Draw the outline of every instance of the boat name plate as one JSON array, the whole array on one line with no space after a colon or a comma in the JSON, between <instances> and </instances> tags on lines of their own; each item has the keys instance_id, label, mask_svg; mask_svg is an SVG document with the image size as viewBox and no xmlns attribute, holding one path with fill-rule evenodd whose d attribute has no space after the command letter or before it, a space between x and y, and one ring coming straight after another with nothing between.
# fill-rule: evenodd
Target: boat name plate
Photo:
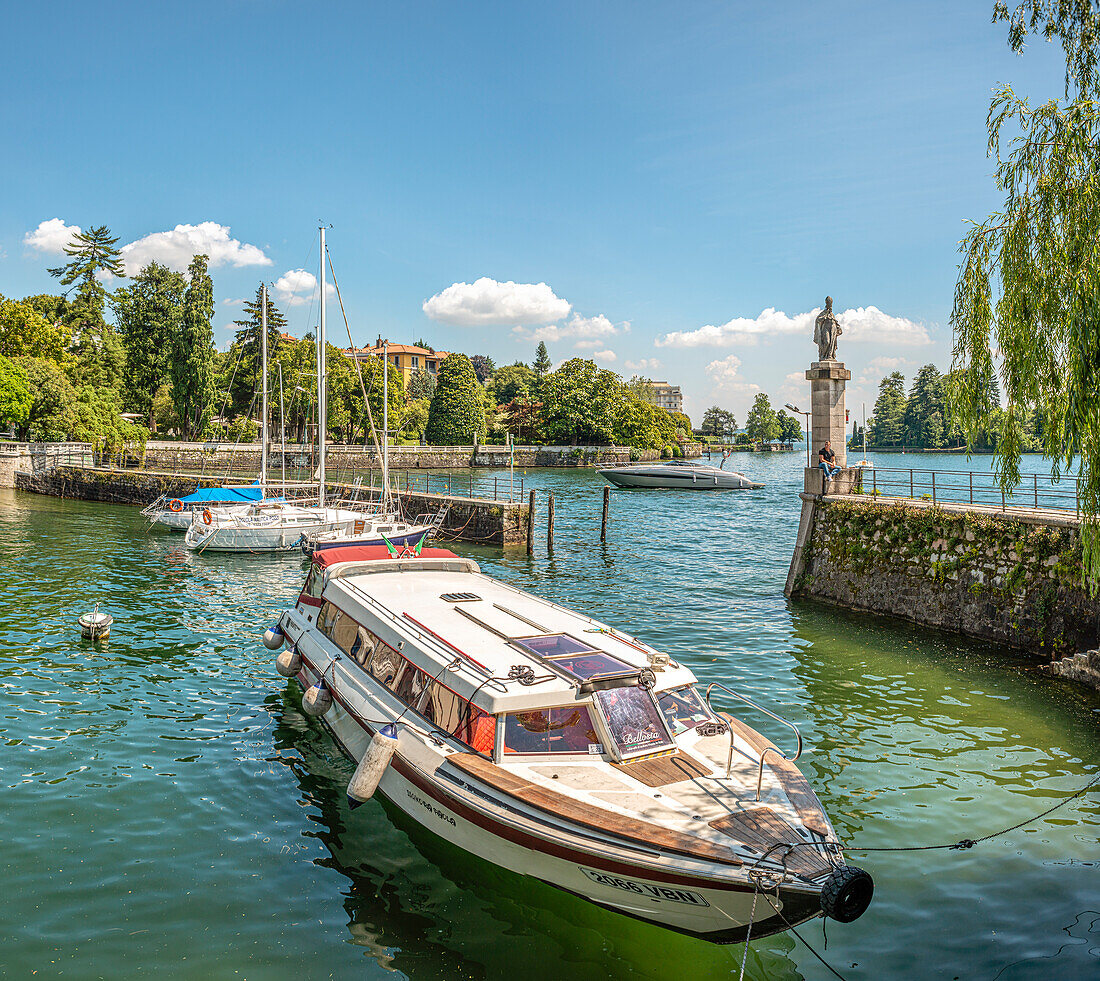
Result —
<instances>
[{"instance_id":1,"label":"boat name plate","mask_svg":"<svg viewBox=\"0 0 1100 981\"><path fill-rule=\"evenodd\" d=\"M703 907L710 905L702 896L689 890L672 888L615 876L581 866L577 867L588 878L596 883L629 892L656 901L668 901Z\"/></svg>"}]
</instances>

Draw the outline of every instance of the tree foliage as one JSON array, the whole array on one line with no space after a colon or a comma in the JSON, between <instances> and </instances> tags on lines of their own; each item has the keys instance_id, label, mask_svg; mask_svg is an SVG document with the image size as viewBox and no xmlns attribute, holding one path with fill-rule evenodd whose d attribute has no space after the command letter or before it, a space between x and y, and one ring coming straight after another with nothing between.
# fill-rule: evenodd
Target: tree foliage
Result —
<instances>
[{"instance_id":1,"label":"tree foliage","mask_svg":"<svg viewBox=\"0 0 1100 981\"><path fill-rule=\"evenodd\" d=\"M552 365L545 342L540 341L536 350L536 356L532 366L537 379L540 381L550 372Z\"/></svg>"},{"instance_id":2,"label":"tree foliage","mask_svg":"<svg viewBox=\"0 0 1100 981\"><path fill-rule=\"evenodd\" d=\"M425 368L419 367L411 372L409 381L408 392L410 398L414 400L430 399L434 393L437 384L435 376Z\"/></svg>"},{"instance_id":3,"label":"tree foliage","mask_svg":"<svg viewBox=\"0 0 1100 981\"><path fill-rule=\"evenodd\" d=\"M213 356L214 346L212 320L214 311L213 284L208 271L208 255L195 255L188 268L189 281L183 296L181 314L177 329L171 337L171 355L168 368L174 405L185 438L190 438L203 430L212 412L215 397Z\"/></svg>"},{"instance_id":4,"label":"tree foliage","mask_svg":"<svg viewBox=\"0 0 1100 981\"><path fill-rule=\"evenodd\" d=\"M77 292L67 311L67 325L77 337L86 334L96 337L105 331L104 307L107 294L101 280L102 275L121 277L124 273L119 250L115 247L119 238L111 236L107 226L99 226L78 234L63 248L70 261L47 271L59 279L61 284L67 286L77 284Z\"/></svg>"},{"instance_id":5,"label":"tree foliage","mask_svg":"<svg viewBox=\"0 0 1100 981\"><path fill-rule=\"evenodd\" d=\"M770 400L766 394L761 392L757 394L748 415L746 423L746 432L751 442L756 443L772 442L778 439L780 435L780 429L777 414L771 407Z\"/></svg>"},{"instance_id":6,"label":"tree foliage","mask_svg":"<svg viewBox=\"0 0 1100 981\"><path fill-rule=\"evenodd\" d=\"M703 417L700 427L701 435L717 437L721 439L731 439L736 433L738 427L733 413L714 405L707 409Z\"/></svg>"},{"instance_id":7,"label":"tree foliage","mask_svg":"<svg viewBox=\"0 0 1100 981\"><path fill-rule=\"evenodd\" d=\"M476 354L470 357L470 361L472 365L478 381L483 385L487 384L494 375L496 368L492 358L485 355Z\"/></svg>"},{"instance_id":8,"label":"tree foliage","mask_svg":"<svg viewBox=\"0 0 1100 981\"><path fill-rule=\"evenodd\" d=\"M490 389L498 405L505 405L518 399L523 400L530 399L534 393L536 381L535 372L525 364L517 362L513 364L504 366L497 370L494 375L491 384Z\"/></svg>"},{"instance_id":9,"label":"tree foliage","mask_svg":"<svg viewBox=\"0 0 1100 981\"><path fill-rule=\"evenodd\" d=\"M26 372L22 366L0 354L0 422L22 427L28 418L33 401L29 386Z\"/></svg>"},{"instance_id":10,"label":"tree foliage","mask_svg":"<svg viewBox=\"0 0 1100 981\"><path fill-rule=\"evenodd\" d=\"M126 399L132 410L146 415L149 427L153 425L152 402L160 387L169 382L169 363L175 337L180 330L183 313L182 301L187 284L183 276L154 261L145 266L133 279L131 285L117 290L112 299L116 320L126 351Z\"/></svg>"},{"instance_id":11,"label":"tree foliage","mask_svg":"<svg viewBox=\"0 0 1100 981\"><path fill-rule=\"evenodd\" d=\"M47 319L28 301L7 300L0 295L0 355L10 358L27 357L44 357L59 361L64 357L68 346L67 332L59 325Z\"/></svg>"},{"instance_id":12,"label":"tree foliage","mask_svg":"<svg viewBox=\"0 0 1100 981\"><path fill-rule=\"evenodd\" d=\"M875 446L882 447L901 446L905 432L905 413L906 405L904 377L899 371L895 371L881 380L871 422L868 428L869 441Z\"/></svg>"},{"instance_id":13,"label":"tree foliage","mask_svg":"<svg viewBox=\"0 0 1100 981\"><path fill-rule=\"evenodd\" d=\"M989 378L996 373L997 351L1005 400L995 449L997 474L1006 490L1020 481L1020 455L1027 442L1029 416L1043 419L1042 450L1057 477L1079 458L1085 579L1100 587L1100 399L1100 234L1100 89L1096 69L1100 38L1100 16L1091 0L1026 0L1010 11L1007 3L997 2L994 19L1009 23L1009 46L1020 52L1030 34L1061 41L1066 58L1065 97L1034 106L1006 86L995 93L988 115L988 152L996 161L995 180L1005 199L1002 209L970 227L961 245L962 258L951 318L955 335L952 394L953 412L971 446L1001 408L991 399Z\"/></svg>"},{"instance_id":14,"label":"tree foliage","mask_svg":"<svg viewBox=\"0 0 1100 981\"><path fill-rule=\"evenodd\" d=\"M598 368L594 362L579 358L572 358L541 380L540 392L543 403L543 428L547 439L556 443L608 444L614 441L623 401L623 387L619 377L609 370Z\"/></svg>"},{"instance_id":15,"label":"tree foliage","mask_svg":"<svg viewBox=\"0 0 1100 981\"><path fill-rule=\"evenodd\" d=\"M237 370L232 396L235 406L242 411L246 411L254 396L260 389L260 376L262 368L261 333L263 310L263 286L257 288L254 300L245 301L242 319L233 322L237 329L234 342L240 353L240 364ZM285 317L274 303L268 293L266 302L267 324L268 362L270 368L283 340L282 336L288 326Z\"/></svg>"},{"instance_id":16,"label":"tree foliage","mask_svg":"<svg viewBox=\"0 0 1100 981\"><path fill-rule=\"evenodd\" d=\"M480 438L486 431L481 389L469 358L461 354L451 354L440 364L436 390L431 399L425 438L432 445L467 445Z\"/></svg>"}]
</instances>

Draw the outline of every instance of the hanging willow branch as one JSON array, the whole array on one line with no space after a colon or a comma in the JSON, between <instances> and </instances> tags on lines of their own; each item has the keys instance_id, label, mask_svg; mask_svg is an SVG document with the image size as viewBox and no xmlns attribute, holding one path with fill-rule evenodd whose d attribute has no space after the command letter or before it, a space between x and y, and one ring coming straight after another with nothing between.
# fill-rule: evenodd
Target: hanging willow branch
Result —
<instances>
[{"instance_id":1,"label":"hanging willow branch","mask_svg":"<svg viewBox=\"0 0 1100 981\"><path fill-rule=\"evenodd\" d=\"M1037 412L1042 422L1043 448L1056 478L1080 461L1084 578L1094 591L1100 583L1100 103L1081 96L1067 101L1053 100L1033 108L1006 86L994 96L988 119L990 155L997 159L996 183L1005 194L1005 207L980 224L973 223L961 246L963 257L951 318L955 333L952 407L970 443L999 407L992 403L990 380L998 357L1006 404L996 450L997 475L1006 491L1020 482L1019 464L1028 414Z\"/></svg>"}]
</instances>

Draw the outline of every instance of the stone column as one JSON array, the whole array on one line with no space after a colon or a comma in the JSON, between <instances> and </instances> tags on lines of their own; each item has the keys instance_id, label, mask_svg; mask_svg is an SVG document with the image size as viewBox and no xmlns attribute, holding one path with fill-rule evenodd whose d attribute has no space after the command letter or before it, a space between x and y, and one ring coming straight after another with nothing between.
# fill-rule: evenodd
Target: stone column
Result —
<instances>
[{"instance_id":1,"label":"stone column","mask_svg":"<svg viewBox=\"0 0 1100 981\"><path fill-rule=\"evenodd\" d=\"M815 467L817 462L816 454L826 441L831 441L836 463L841 468L846 468L846 438L845 393L846 381L851 379L851 373L841 361L821 361L813 363L806 373L806 378L811 382L811 460Z\"/></svg>"}]
</instances>

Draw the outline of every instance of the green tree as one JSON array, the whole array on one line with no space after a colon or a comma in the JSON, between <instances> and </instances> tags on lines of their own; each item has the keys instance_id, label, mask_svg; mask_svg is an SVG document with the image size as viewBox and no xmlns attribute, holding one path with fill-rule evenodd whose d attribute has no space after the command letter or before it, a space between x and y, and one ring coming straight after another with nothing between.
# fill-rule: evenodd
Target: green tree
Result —
<instances>
[{"instance_id":1,"label":"green tree","mask_svg":"<svg viewBox=\"0 0 1100 981\"><path fill-rule=\"evenodd\" d=\"M486 431L481 390L469 358L461 354L450 354L440 365L435 393L431 399L425 437L428 443L435 445L467 445L480 438Z\"/></svg>"},{"instance_id":2,"label":"green tree","mask_svg":"<svg viewBox=\"0 0 1100 981\"><path fill-rule=\"evenodd\" d=\"M77 285L77 294L68 307L66 324L80 343L86 334L91 341L109 331L104 318L104 307L107 293L100 279L102 273L120 277L124 275L119 249L115 248L118 238L112 237L106 225L75 234L64 250L70 261L47 271L59 279L62 286Z\"/></svg>"},{"instance_id":3,"label":"green tree","mask_svg":"<svg viewBox=\"0 0 1100 981\"><path fill-rule=\"evenodd\" d=\"M27 357L45 357L57 361L62 361L68 346L68 334L62 327L50 321L37 311L34 305L26 301L9 300L0 296L0 355L10 358Z\"/></svg>"},{"instance_id":4,"label":"green tree","mask_svg":"<svg viewBox=\"0 0 1100 981\"><path fill-rule=\"evenodd\" d=\"M717 437L723 439L730 439L735 435L738 427L734 414L715 405L707 409L701 422L700 431L702 435Z\"/></svg>"},{"instance_id":5,"label":"green tree","mask_svg":"<svg viewBox=\"0 0 1100 981\"><path fill-rule=\"evenodd\" d=\"M112 305L126 352L126 397L131 410L145 414L149 428L153 428L152 402L159 388L169 382L169 366L174 338L180 331L183 313L183 298L187 285L183 276L154 261L145 266L134 278L130 286L118 289L112 299Z\"/></svg>"},{"instance_id":6,"label":"green tree","mask_svg":"<svg viewBox=\"0 0 1100 981\"><path fill-rule=\"evenodd\" d=\"M547 350L545 343L540 341L537 347L535 360L532 365L537 381L540 382L549 372L552 367L552 363Z\"/></svg>"},{"instance_id":7,"label":"green tree","mask_svg":"<svg viewBox=\"0 0 1100 981\"><path fill-rule=\"evenodd\" d=\"M409 438L422 439L428 423L430 399L426 398L409 399L401 414L400 423L400 432Z\"/></svg>"},{"instance_id":8,"label":"green tree","mask_svg":"<svg viewBox=\"0 0 1100 981\"><path fill-rule=\"evenodd\" d=\"M542 442L541 421L542 403L524 398L518 398L501 406L505 427L513 436L514 442L528 445L535 445Z\"/></svg>"},{"instance_id":9,"label":"green tree","mask_svg":"<svg viewBox=\"0 0 1100 981\"><path fill-rule=\"evenodd\" d=\"M746 425L746 432L750 440L754 443L762 443L776 441L780 435L780 429L776 412L771 407L769 397L764 393L758 393L748 415Z\"/></svg>"},{"instance_id":10,"label":"green tree","mask_svg":"<svg viewBox=\"0 0 1100 981\"><path fill-rule=\"evenodd\" d=\"M531 368L520 362L504 366L497 370L493 377L490 388L493 395L498 405L505 405L517 399L525 400L530 398L535 388L535 373Z\"/></svg>"},{"instance_id":11,"label":"green tree","mask_svg":"<svg viewBox=\"0 0 1100 981\"><path fill-rule=\"evenodd\" d=\"M70 305L67 299L61 296L45 294L25 297L22 302L27 304L50 323L56 327L60 327L67 323L69 315Z\"/></svg>"},{"instance_id":12,"label":"green tree","mask_svg":"<svg viewBox=\"0 0 1100 981\"><path fill-rule=\"evenodd\" d=\"M208 255L195 255L188 268L189 281L183 296L182 311L176 329L170 337L171 356L168 367L172 395L184 438L190 438L203 430L212 412L215 397L213 356L214 346L212 320L214 311L213 284L208 271Z\"/></svg>"},{"instance_id":13,"label":"green tree","mask_svg":"<svg viewBox=\"0 0 1100 981\"><path fill-rule=\"evenodd\" d=\"M942 376L934 365L928 364L919 369L906 402L903 425L904 441L907 445L924 448L938 448L944 446L944 418L946 411Z\"/></svg>"},{"instance_id":14,"label":"green tree","mask_svg":"<svg viewBox=\"0 0 1100 981\"><path fill-rule=\"evenodd\" d=\"M239 346L240 361L232 394L233 404L239 411L246 412L255 394L260 391L260 376L262 364L262 354L260 341L263 307L262 300L263 288L258 286L254 300L245 302L242 319L233 322L238 329L235 334L235 344ZM288 326L285 317L267 294L268 363L270 368L283 340L282 335Z\"/></svg>"},{"instance_id":15,"label":"green tree","mask_svg":"<svg viewBox=\"0 0 1100 981\"><path fill-rule=\"evenodd\" d=\"M970 228L961 245L962 256L951 320L954 330L954 363L959 383L952 386L953 412L970 446L992 429L999 414L995 466L1003 488L1012 489L1020 480L1020 456L1027 444L1028 422L1034 411L1044 420L1042 447L1056 477L1079 461L1084 579L1095 589L1100 585L1100 418L1096 411L1100 377L1100 123L1100 80L1096 71L1100 44L1100 12L1092 0L1025 0L1010 11L1006 2L996 3L993 19L1009 23L1008 44L1019 53L1030 35L1060 40L1066 63L1064 97L1033 106L1006 85L994 94L988 117L988 151L996 160L995 182L1005 196L1003 208ZM989 378L995 374L995 352L999 355L1005 403L1003 409L990 397Z\"/></svg>"},{"instance_id":16,"label":"green tree","mask_svg":"<svg viewBox=\"0 0 1100 981\"><path fill-rule=\"evenodd\" d=\"M33 401L25 369L17 363L0 354L0 422L11 424L17 427L23 427L28 419Z\"/></svg>"},{"instance_id":17,"label":"green tree","mask_svg":"<svg viewBox=\"0 0 1100 981\"><path fill-rule=\"evenodd\" d=\"M614 442L638 449L658 449L677 442L675 425L671 415L668 411L640 398L635 397L627 390L622 398L615 423Z\"/></svg>"},{"instance_id":18,"label":"green tree","mask_svg":"<svg viewBox=\"0 0 1100 981\"><path fill-rule=\"evenodd\" d=\"M803 441L804 437L801 420L789 415L781 408L777 414L777 421L779 429L778 439L783 443L790 444Z\"/></svg>"},{"instance_id":19,"label":"green tree","mask_svg":"<svg viewBox=\"0 0 1100 981\"><path fill-rule=\"evenodd\" d=\"M22 430L23 438L35 441L60 441L68 438L75 424L74 406L76 401L76 392L65 373L54 361L43 358L23 358L20 363L26 374L27 382L32 399Z\"/></svg>"},{"instance_id":20,"label":"green tree","mask_svg":"<svg viewBox=\"0 0 1100 981\"><path fill-rule=\"evenodd\" d=\"M571 443L608 444L613 442L624 396L622 382L613 372L598 368L594 362L579 358L574 358L567 361L557 370L545 376L539 386L543 404L542 427L548 440L555 443Z\"/></svg>"},{"instance_id":21,"label":"green tree","mask_svg":"<svg viewBox=\"0 0 1100 981\"><path fill-rule=\"evenodd\" d=\"M904 389L904 377L899 371L895 371L880 381L879 392L868 429L869 442L875 446L883 447L901 445L904 437L904 426L906 401Z\"/></svg>"},{"instance_id":22,"label":"green tree","mask_svg":"<svg viewBox=\"0 0 1100 981\"><path fill-rule=\"evenodd\" d=\"M426 399L430 400L436 388L436 377L424 367L418 367L411 372L409 381L408 392L410 398L415 400Z\"/></svg>"}]
</instances>

